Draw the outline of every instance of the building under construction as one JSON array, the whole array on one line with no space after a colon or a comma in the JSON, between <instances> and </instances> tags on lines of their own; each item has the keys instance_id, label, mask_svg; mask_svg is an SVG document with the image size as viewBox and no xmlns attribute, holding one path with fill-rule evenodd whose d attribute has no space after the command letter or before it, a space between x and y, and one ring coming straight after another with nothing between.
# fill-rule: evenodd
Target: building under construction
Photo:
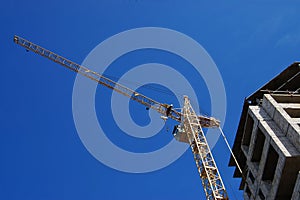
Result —
<instances>
[{"instance_id":1,"label":"building under construction","mask_svg":"<svg viewBox=\"0 0 300 200\"><path fill-rule=\"evenodd\" d=\"M233 147L233 152L236 156L238 162L242 171L242 174L238 168L232 156L230 159L229 166L236 166L234 177L242 177L239 189L244 191L244 199L279 200L285 200L289 199L300 200L300 96L300 62L295 62L273 79L249 97L245 99L241 116Z\"/></svg>"}]
</instances>

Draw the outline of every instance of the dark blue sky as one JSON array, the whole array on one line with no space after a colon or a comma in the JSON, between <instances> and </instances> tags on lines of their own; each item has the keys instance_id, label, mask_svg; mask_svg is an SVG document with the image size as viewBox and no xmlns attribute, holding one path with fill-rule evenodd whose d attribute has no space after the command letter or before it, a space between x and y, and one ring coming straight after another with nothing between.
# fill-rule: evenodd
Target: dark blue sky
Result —
<instances>
[{"instance_id":1,"label":"dark blue sky","mask_svg":"<svg viewBox=\"0 0 300 200\"><path fill-rule=\"evenodd\" d=\"M116 34L129 29L144 27L161 27L176 30L191 37L204 47L216 64L224 81L227 99L227 111L224 129L230 143L233 143L242 107L243 99L265 83L294 61L299 60L300 40L299 3L279 1L225 2L184 1L159 0L87 1L83 2L65 1L16 1L2 2L0 10L0 45L2 68L0 83L1 94L0 105L0 123L1 127L0 138L0 198L9 200L26 199L30 200L77 199L204 199L204 194L191 152L187 151L176 162L158 171L142 174L125 173L109 168L98 161L86 150L77 133L72 114L72 92L76 74L32 53L27 52L13 43L13 35L17 34L81 64L90 51L101 42ZM190 68L187 63L172 54L165 52L148 50L125 55L116 60L106 72L110 76L119 77L133 66L151 62L162 63L173 67L183 73L196 88L202 113L210 115L210 102L208 92L201 77L191 75L193 71L185 70ZM110 112L110 91L98 87L96 98L96 108L98 117L104 117L104 128L113 142L124 149L136 152L152 151L161 147L173 138L166 128L156 136L147 140L131 138L116 127ZM221 138L212 151L231 199L241 199L242 195L238 188L240 179L232 179L233 169L228 167L229 152ZM150 89L144 88L139 89L144 93L161 102L169 102L176 101L173 96L165 93L167 89L152 85ZM149 122L145 109L134 104L130 104L132 118L139 124L144 125ZM127 85L131 86L133 80L128 80ZM169 130L174 123L168 122ZM117 69L120 65L124 66L123 70Z\"/></svg>"}]
</instances>

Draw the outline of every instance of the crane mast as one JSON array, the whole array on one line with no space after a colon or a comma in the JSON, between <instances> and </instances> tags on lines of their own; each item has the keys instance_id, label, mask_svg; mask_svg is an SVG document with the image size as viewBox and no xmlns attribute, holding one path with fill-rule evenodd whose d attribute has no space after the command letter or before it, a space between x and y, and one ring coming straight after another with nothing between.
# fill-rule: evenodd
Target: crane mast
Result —
<instances>
[{"instance_id":1,"label":"crane mast","mask_svg":"<svg viewBox=\"0 0 300 200\"><path fill-rule=\"evenodd\" d=\"M211 200L227 200L228 196L223 183L216 164L210 149L198 118L190 103L190 102L187 96L184 97L183 117L181 125L184 128L180 130L186 135L192 151L197 168L199 173L206 196L206 199Z\"/></svg>"},{"instance_id":2,"label":"crane mast","mask_svg":"<svg viewBox=\"0 0 300 200\"><path fill-rule=\"evenodd\" d=\"M98 83L128 97L129 98L144 105L148 108L154 109L159 113L166 117L168 117L180 123L180 125L175 126L173 132L174 137L179 141L187 143L190 145L202 183L206 196L206 200L229 200L228 195L209 147L202 129L202 127L210 128L219 127L220 123L216 118L197 115L193 109L187 96L184 97L184 104L182 112L175 110L170 104L160 103L148 97L122 85L102 75L63 57L44 48L18 36L14 36L14 42L19 45L31 51L49 59Z\"/></svg>"}]
</instances>

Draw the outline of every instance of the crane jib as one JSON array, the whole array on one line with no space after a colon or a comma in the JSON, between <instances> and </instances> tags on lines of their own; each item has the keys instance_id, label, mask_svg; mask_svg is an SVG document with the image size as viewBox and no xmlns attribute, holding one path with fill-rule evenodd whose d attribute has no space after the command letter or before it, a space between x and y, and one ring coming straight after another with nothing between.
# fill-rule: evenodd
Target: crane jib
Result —
<instances>
[{"instance_id":1,"label":"crane jib","mask_svg":"<svg viewBox=\"0 0 300 200\"><path fill-rule=\"evenodd\" d=\"M180 122L182 117L182 113L172 108L168 111L170 105L166 104L160 103L152 99L134 91L120 84L85 67L74 62L46 49L27 40L18 36L14 36L14 42L19 45L23 47L28 51L31 51L49 59L67 68L91 79L94 81L130 98L135 101L139 102L147 107L155 110L161 114L174 120ZM200 122L202 127L219 127L220 123L219 121L211 117L199 116Z\"/></svg>"}]
</instances>

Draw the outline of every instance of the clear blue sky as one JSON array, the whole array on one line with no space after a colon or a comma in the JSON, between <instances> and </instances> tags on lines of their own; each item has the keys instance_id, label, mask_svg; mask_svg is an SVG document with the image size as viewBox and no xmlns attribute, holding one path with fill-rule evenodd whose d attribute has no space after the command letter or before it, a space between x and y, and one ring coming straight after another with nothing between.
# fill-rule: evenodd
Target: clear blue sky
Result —
<instances>
[{"instance_id":1,"label":"clear blue sky","mask_svg":"<svg viewBox=\"0 0 300 200\"><path fill-rule=\"evenodd\" d=\"M137 0L91 1L49 1L17 0L3 2L0 9L0 20L1 24L0 39L1 62L0 85L1 96L0 103L0 199L16 200L21 199L35 200L84 199L90 200L105 199L204 199L204 192L190 151L185 152L183 156L171 165L158 171L142 174L134 174L117 171L104 165L91 156L82 143L75 128L72 112L72 93L75 74L37 55L27 52L13 43L13 35L17 34L81 64L90 51L102 41L115 34L129 29L143 27L162 27L172 29L183 33L194 39L204 47L216 63L224 81L227 98L227 112L224 129L231 145L233 143L242 107L243 99L265 83L294 61L299 60L300 42L299 2L274 1L228 2L180 1ZM108 136L115 144L132 151L141 152L155 149L172 139L171 133L164 129L161 134L147 142L130 139L110 122L105 127L113 133ZM240 179L232 179L233 168L228 168L229 152L221 138L213 150L213 153L231 199L241 199L242 195L238 188ZM123 64L127 66L152 62L157 62L177 66L183 61L164 52L146 52L121 57L114 65ZM102 113L101 109L107 109L109 102L102 89L98 87L96 108L99 116L104 115L113 120L109 111ZM205 91L199 105L205 114L210 112L207 91L203 86L203 79L190 77L191 82L199 83L199 89ZM137 122L146 125L148 119L144 117L145 109L132 105L132 109L141 111L130 113ZM159 101L169 101L171 97L146 90L142 90ZM120 77L122 72L113 66L107 72L110 76Z\"/></svg>"}]
</instances>

